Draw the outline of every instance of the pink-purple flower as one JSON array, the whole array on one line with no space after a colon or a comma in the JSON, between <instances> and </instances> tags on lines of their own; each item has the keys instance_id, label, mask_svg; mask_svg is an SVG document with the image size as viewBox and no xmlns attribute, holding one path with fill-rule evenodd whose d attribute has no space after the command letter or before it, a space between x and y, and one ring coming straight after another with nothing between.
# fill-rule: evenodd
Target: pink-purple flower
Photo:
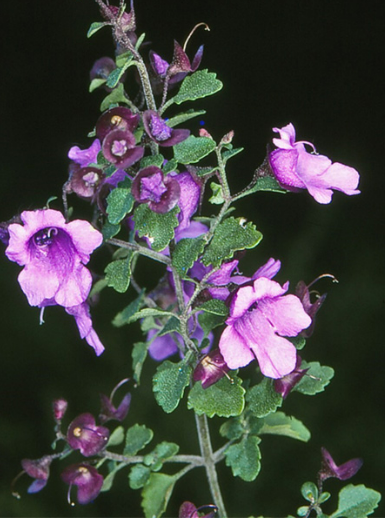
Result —
<instances>
[{"instance_id":1,"label":"pink-purple flower","mask_svg":"<svg viewBox=\"0 0 385 518\"><path fill-rule=\"evenodd\" d=\"M280 138L274 138L273 142L277 148L268 154L271 168L281 186L291 191L297 191L301 189L307 189L310 194L318 203L325 204L330 203L334 190L339 190L348 195L353 195L361 193L357 188L359 181L359 173L353 168L337 162L333 163L328 157L317 154L313 144L306 141L295 141L296 135L294 126L290 123L282 128L273 128L273 131L279 133ZM306 144L312 148L311 154L306 149Z\"/></svg>"},{"instance_id":2,"label":"pink-purple flower","mask_svg":"<svg viewBox=\"0 0 385 518\"><path fill-rule=\"evenodd\" d=\"M46 485L49 477L50 471L50 467L53 457L48 455L38 459L34 460L30 459L23 459L21 462L24 472L28 474L31 477L35 479L29 487L27 491L29 493L34 493L38 492L43 489Z\"/></svg>"},{"instance_id":3,"label":"pink-purple flower","mask_svg":"<svg viewBox=\"0 0 385 518\"><path fill-rule=\"evenodd\" d=\"M321 482L329 478L337 478L340 480L346 480L354 476L361 467L363 463L362 459L356 458L350 460L341 465L337 466L329 452L325 448L321 448L322 460L322 465L321 469L318 474L318 477Z\"/></svg>"},{"instance_id":4,"label":"pink-purple flower","mask_svg":"<svg viewBox=\"0 0 385 518\"><path fill-rule=\"evenodd\" d=\"M269 278L277 272L272 261L269 267L265 265L258 271L262 274L255 279L253 285L243 286L239 288L232 298L230 306L230 315L226 322L227 326L220 337L219 347L225 361L230 369L235 369L248 365L252 360L257 359L263 375L276 379L285 376L295 369L297 358L296 348L286 337L294 337L311 324L311 319L304 310L300 300L294 295L285 295L288 289L288 282L282 286Z\"/></svg>"},{"instance_id":5,"label":"pink-purple flower","mask_svg":"<svg viewBox=\"0 0 385 518\"><path fill-rule=\"evenodd\" d=\"M168 212L176 206L180 197L181 190L178 182L170 175L165 176L161 169L155 166L149 166L139 171L132 184L132 194L138 203L147 203L151 210L158 213L164 213Z\"/></svg>"},{"instance_id":6,"label":"pink-purple flower","mask_svg":"<svg viewBox=\"0 0 385 518\"><path fill-rule=\"evenodd\" d=\"M99 494L103 484L103 476L99 474L96 468L85 463L79 463L66 467L61 474L62 480L70 486L69 490L69 494L73 485L78 486L77 499L79 504L87 504L95 499Z\"/></svg>"},{"instance_id":7,"label":"pink-purple flower","mask_svg":"<svg viewBox=\"0 0 385 518\"><path fill-rule=\"evenodd\" d=\"M96 426L94 417L88 413L83 413L72 421L68 428L67 435L67 441L71 448L75 450L80 450L81 454L86 457L89 457L97 454L104 449L107 443L110 433L108 429L102 426Z\"/></svg>"},{"instance_id":8,"label":"pink-purple flower","mask_svg":"<svg viewBox=\"0 0 385 518\"><path fill-rule=\"evenodd\" d=\"M148 110L143 113L143 123L145 131L150 138L160 146L167 147L173 146L187 139L191 132L187 129L174 129L168 126L165 120L158 115L154 110Z\"/></svg>"}]
</instances>

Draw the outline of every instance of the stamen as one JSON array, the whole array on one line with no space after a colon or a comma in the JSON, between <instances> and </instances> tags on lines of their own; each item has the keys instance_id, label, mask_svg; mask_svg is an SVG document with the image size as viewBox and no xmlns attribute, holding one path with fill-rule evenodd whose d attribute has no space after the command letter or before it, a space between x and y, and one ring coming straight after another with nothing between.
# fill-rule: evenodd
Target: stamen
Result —
<instances>
[{"instance_id":1,"label":"stamen","mask_svg":"<svg viewBox=\"0 0 385 518\"><path fill-rule=\"evenodd\" d=\"M45 307L43 306L40 311L39 324L42 325L46 322L44 320L43 316L44 318L44 313Z\"/></svg>"},{"instance_id":2,"label":"stamen","mask_svg":"<svg viewBox=\"0 0 385 518\"><path fill-rule=\"evenodd\" d=\"M72 485L72 482L69 486L67 493L67 501L69 505L73 507L75 506L75 501L74 503L71 499L71 491L73 483Z\"/></svg>"},{"instance_id":3,"label":"stamen","mask_svg":"<svg viewBox=\"0 0 385 518\"><path fill-rule=\"evenodd\" d=\"M328 273L326 273L319 276L310 283L310 284L306 287L309 288L319 280L323 278L331 278L333 283L339 283L338 279L333 275Z\"/></svg>"},{"instance_id":4,"label":"stamen","mask_svg":"<svg viewBox=\"0 0 385 518\"><path fill-rule=\"evenodd\" d=\"M14 488L17 481L22 475L26 473L26 472L27 471L23 470L13 479L11 483L11 488L10 486L12 496L13 496L19 500L21 499L21 496Z\"/></svg>"},{"instance_id":5,"label":"stamen","mask_svg":"<svg viewBox=\"0 0 385 518\"><path fill-rule=\"evenodd\" d=\"M210 31L210 29L208 25L204 22L199 22L201 23L196 24L190 32L184 43L183 50L186 51L186 48L189 41L191 37L197 28L203 25L204 26L206 31Z\"/></svg>"},{"instance_id":6,"label":"stamen","mask_svg":"<svg viewBox=\"0 0 385 518\"><path fill-rule=\"evenodd\" d=\"M115 393L121 386L131 380L129 379L131 378L126 378L122 380L115 386L110 395L110 400L112 401L113 398Z\"/></svg>"}]
</instances>

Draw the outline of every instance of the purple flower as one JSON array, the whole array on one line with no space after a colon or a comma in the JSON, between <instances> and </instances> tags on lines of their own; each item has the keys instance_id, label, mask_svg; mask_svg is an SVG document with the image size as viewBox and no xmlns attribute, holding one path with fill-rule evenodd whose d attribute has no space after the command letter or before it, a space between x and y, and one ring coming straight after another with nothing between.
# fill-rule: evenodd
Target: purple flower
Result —
<instances>
[{"instance_id":1,"label":"purple flower","mask_svg":"<svg viewBox=\"0 0 385 518\"><path fill-rule=\"evenodd\" d=\"M312 319L312 324L305 330L301 332L301 335L307 338L313 334L315 325L315 316L319 309L320 309L326 298L327 294L319 295L314 302L311 302L309 289L318 279L318 278L308 285L306 285L304 281L299 281L296 287L295 292L298 297L301 301L305 311Z\"/></svg>"},{"instance_id":2,"label":"purple flower","mask_svg":"<svg viewBox=\"0 0 385 518\"><path fill-rule=\"evenodd\" d=\"M81 198L93 200L101 185L104 179L104 175L102 170L96 167L80 167L74 164L70 168L70 173L68 182L65 185L65 191L68 193L74 192Z\"/></svg>"},{"instance_id":3,"label":"purple flower","mask_svg":"<svg viewBox=\"0 0 385 518\"><path fill-rule=\"evenodd\" d=\"M103 394L100 394L101 404L101 411L99 415L99 419L102 424L110 420L114 420L123 421L127 415L130 406L131 398L131 393L126 393L121 402L117 408L113 405L112 400L116 391L120 386L128 381L128 379L124 379L115 387L109 397Z\"/></svg>"},{"instance_id":4,"label":"purple flower","mask_svg":"<svg viewBox=\"0 0 385 518\"><path fill-rule=\"evenodd\" d=\"M146 110L143 115L143 122L144 128L149 137L160 146L167 147L173 146L185 140L190 135L190 131L186 129L174 129L168 126L165 120L158 116L157 112L150 110Z\"/></svg>"},{"instance_id":5,"label":"purple flower","mask_svg":"<svg viewBox=\"0 0 385 518\"><path fill-rule=\"evenodd\" d=\"M92 163L97 163L97 156L101 149L101 145L99 139L95 139L89 148L82 150L77 146L71 147L68 153L68 157L76 163L82 167L86 167Z\"/></svg>"},{"instance_id":6,"label":"purple flower","mask_svg":"<svg viewBox=\"0 0 385 518\"><path fill-rule=\"evenodd\" d=\"M311 324L311 319L305 312L299 299L293 295L284 295L288 288L288 283L282 286L266 277L257 277L252 286L246 286L239 288L232 298L230 309L230 315L226 322L227 326L221 336L219 346L225 361L231 370L245 366L256 358L259 363L262 374L275 379L280 378L290 373L295 368L297 357L295 346L284 337L293 337Z\"/></svg>"},{"instance_id":7,"label":"purple flower","mask_svg":"<svg viewBox=\"0 0 385 518\"><path fill-rule=\"evenodd\" d=\"M23 459L21 462L24 471L31 477L35 479L29 487L27 491L29 493L34 493L38 492L46 486L49 477L50 471L50 465L53 459L52 457L48 455L36 460L27 459Z\"/></svg>"},{"instance_id":8,"label":"purple flower","mask_svg":"<svg viewBox=\"0 0 385 518\"><path fill-rule=\"evenodd\" d=\"M96 498L100 492L103 484L103 478L94 467L84 463L71 465L64 469L61 475L62 480L66 483L70 485L69 494L73 484L78 487L77 498L79 504L87 504Z\"/></svg>"},{"instance_id":9,"label":"purple flower","mask_svg":"<svg viewBox=\"0 0 385 518\"><path fill-rule=\"evenodd\" d=\"M71 448L75 450L79 449L82 455L86 457L89 457L97 454L104 449L107 443L110 433L108 429L102 426L96 426L94 417L90 413L85 413L80 415L72 421L67 430L67 441Z\"/></svg>"},{"instance_id":10,"label":"purple flower","mask_svg":"<svg viewBox=\"0 0 385 518\"><path fill-rule=\"evenodd\" d=\"M336 465L331 455L325 448L321 448L322 458L322 465L321 469L318 474L318 479L322 482L327 479L332 477L337 478L340 480L346 480L354 476L361 467L363 463L362 459L356 458L350 460L339 466Z\"/></svg>"},{"instance_id":11,"label":"purple flower","mask_svg":"<svg viewBox=\"0 0 385 518\"><path fill-rule=\"evenodd\" d=\"M138 114L133 114L130 109L123 107L115 107L103 113L99 118L96 124L96 128L95 129L97 137L100 141L103 141L107 134L112 131L117 130L133 132L137 127L140 118Z\"/></svg>"},{"instance_id":12,"label":"purple flower","mask_svg":"<svg viewBox=\"0 0 385 518\"><path fill-rule=\"evenodd\" d=\"M167 213L177 205L180 195L180 187L178 182L170 175L164 176L162 170L155 166L149 166L139 171L135 177L132 186L131 192L135 199L140 203L147 203L152 211L159 213Z\"/></svg>"},{"instance_id":13,"label":"purple flower","mask_svg":"<svg viewBox=\"0 0 385 518\"><path fill-rule=\"evenodd\" d=\"M169 173L171 177L175 179L178 183L180 188L180 196L178 200L178 204L180 211L177 216L179 221L179 224L175 231L177 240L183 230L187 229L191 224L191 217L197 210L201 192L201 186L198 180L193 175L186 171L178 174L172 173L174 172ZM198 237L195 235L193 236L183 236L186 237ZM200 225L201 229L204 225Z\"/></svg>"},{"instance_id":14,"label":"purple flower","mask_svg":"<svg viewBox=\"0 0 385 518\"><path fill-rule=\"evenodd\" d=\"M202 381L202 387L205 389L214 384L227 374L228 371L230 370L225 361L219 349L215 349L203 357L196 367L194 371L193 376L194 381Z\"/></svg>"},{"instance_id":15,"label":"purple flower","mask_svg":"<svg viewBox=\"0 0 385 518\"><path fill-rule=\"evenodd\" d=\"M305 188L317 202L324 204L330 203L333 193L332 189L341 191L348 195L360 194L357 188L359 181L359 174L354 168L338 163L332 163L328 157L316 154L313 144L305 141L295 141L295 129L291 123L281 129L273 127L273 131L280 133L280 138L274 138L273 143L278 147L268 155L271 168L281 186L294 192ZM307 153L305 145L312 147L313 153Z\"/></svg>"},{"instance_id":16,"label":"purple flower","mask_svg":"<svg viewBox=\"0 0 385 518\"><path fill-rule=\"evenodd\" d=\"M104 157L118 168L124 169L130 166L142 158L144 153L144 148L136 145L135 137L131 131L127 130L115 129L117 130L110 131L105 137L102 144L102 149Z\"/></svg>"},{"instance_id":17,"label":"purple flower","mask_svg":"<svg viewBox=\"0 0 385 518\"><path fill-rule=\"evenodd\" d=\"M66 400L62 399L58 399L53 401L52 407L55 421L58 423L60 423L62 419L66 412L68 406L68 402Z\"/></svg>"},{"instance_id":18,"label":"purple flower","mask_svg":"<svg viewBox=\"0 0 385 518\"><path fill-rule=\"evenodd\" d=\"M164 80L168 74L169 78L170 76L169 85L182 81L187 74L187 73L196 71L200 64L202 59L204 46L201 45L193 58L191 63L185 51L177 41L174 41L174 47L173 58L171 64L160 57L157 53L150 51L149 58L150 56L150 63L154 72L159 80Z\"/></svg>"},{"instance_id":19,"label":"purple flower","mask_svg":"<svg viewBox=\"0 0 385 518\"><path fill-rule=\"evenodd\" d=\"M105 349L93 327L89 309L89 306L87 302L85 302L77 306L65 308L66 312L71 315L74 316L81 338L86 340L87 343L94 349L97 356L99 356Z\"/></svg>"},{"instance_id":20,"label":"purple flower","mask_svg":"<svg viewBox=\"0 0 385 518\"><path fill-rule=\"evenodd\" d=\"M279 379L274 380L274 389L277 393L281 395L284 400L298 382L299 382L309 369L302 369L300 368L302 360L301 360L300 356L297 356L297 360L295 368L292 372L286 375Z\"/></svg>"},{"instance_id":21,"label":"purple flower","mask_svg":"<svg viewBox=\"0 0 385 518\"><path fill-rule=\"evenodd\" d=\"M198 508L192 503L188 501L184 501L180 507L179 511L178 518L213 518L216 514L218 509L215 505L211 504L203 506ZM211 509L209 513L202 515L201 512L204 509Z\"/></svg>"}]
</instances>

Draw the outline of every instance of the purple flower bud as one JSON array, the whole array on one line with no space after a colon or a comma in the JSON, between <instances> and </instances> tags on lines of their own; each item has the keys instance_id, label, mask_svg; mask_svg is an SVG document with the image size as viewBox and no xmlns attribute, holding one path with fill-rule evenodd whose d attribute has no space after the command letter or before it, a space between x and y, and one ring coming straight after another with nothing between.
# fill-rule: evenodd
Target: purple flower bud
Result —
<instances>
[{"instance_id":1,"label":"purple flower bud","mask_svg":"<svg viewBox=\"0 0 385 518\"><path fill-rule=\"evenodd\" d=\"M301 336L308 338L313 334L315 325L315 316L319 309L320 309L326 298L327 294L320 295L316 300L312 303L310 299L310 293L309 288L315 281L307 286L304 281L299 281L297 285L295 290L296 294L301 301L305 311L310 317L312 321L311 325L305 330L301 331Z\"/></svg>"},{"instance_id":2,"label":"purple flower bud","mask_svg":"<svg viewBox=\"0 0 385 518\"><path fill-rule=\"evenodd\" d=\"M60 422L65 414L66 411L68 406L68 402L66 400L62 399L56 399L58 400L54 400L52 406L53 410L54 418L56 422Z\"/></svg>"},{"instance_id":3,"label":"purple flower bud","mask_svg":"<svg viewBox=\"0 0 385 518\"><path fill-rule=\"evenodd\" d=\"M322 465L321 469L318 474L318 479L322 482L327 479L332 477L337 478L340 480L346 480L354 476L361 467L363 463L362 459L356 458L350 460L339 466L336 465L331 455L325 448L321 448L322 460Z\"/></svg>"},{"instance_id":4,"label":"purple flower bud","mask_svg":"<svg viewBox=\"0 0 385 518\"><path fill-rule=\"evenodd\" d=\"M103 154L107 160L108 160L119 168L124 169L130 166L142 158L144 153L144 148L139 146L135 146L136 143L135 138L132 132L128 130L124 130L116 129L117 130L110 131L103 140L102 147Z\"/></svg>"},{"instance_id":5,"label":"purple flower bud","mask_svg":"<svg viewBox=\"0 0 385 518\"><path fill-rule=\"evenodd\" d=\"M279 379L274 379L274 388L277 393L281 395L284 400L293 388L299 382L309 369L301 369L300 367L302 359L297 355L297 360L295 368L292 372L283 377Z\"/></svg>"},{"instance_id":6,"label":"purple flower bud","mask_svg":"<svg viewBox=\"0 0 385 518\"><path fill-rule=\"evenodd\" d=\"M70 485L69 490L69 495L73 484L78 487L77 498L79 504L87 504L95 499L99 494L103 484L103 476L99 474L96 468L84 463L71 465L64 469L61 475L62 480L66 483ZM71 503L70 498L69 499L69 503Z\"/></svg>"},{"instance_id":7,"label":"purple flower bud","mask_svg":"<svg viewBox=\"0 0 385 518\"><path fill-rule=\"evenodd\" d=\"M166 147L171 147L185 140L190 135L190 131L186 129L173 129L168 126L164 119L158 116L156 112L151 110L146 110L143 115L143 124L146 132L150 138L161 146Z\"/></svg>"},{"instance_id":8,"label":"purple flower bud","mask_svg":"<svg viewBox=\"0 0 385 518\"><path fill-rule=\"evenodd\" d=\"M99 118L96 124L96 134L99 140L102 141L110 131L117 130L127 131L133 132L137 127L140 118L138 114L133 114L130 109L123 107L115 107L103 113Z\"/></svg>"},{"instance_id":9,"label":"purple flower bud","mask_svg":"<svg viewBox=\"0 0 385 518\"><path fill-rule=\"evenodd\" d=\"M96 426L94 417L88 413L84 413L75 418L69 426L67 433L67 442L73 450L79 449L83 456L88 457L95 455L104 449L107 443L110 433L108 429L102 426Z\"/></svg>"},{"instance_id":10,"label":"purple flower bud","mask_svg":"<svg viewBox=\"0 0 385 518\"><path fill-rule=\"evenodd\" d=\"M215 383L220 379L225 376L230 369L227 365L219 349L215 349L202 358L202 359L196 367L194 371L193 376L194 381L202 381L202 388L206 389L207 388Z\"/></svg>"},{"instance_id":11,"label":"purple flower bud","mask_svg":"<svg viewBox=\"0 0 385 518\"><path fill-rule=\"evenodd\" d=\"M158 54L153 51L150 51L149 55L150 61L150 63L155 73L161 78L165 78L169 64L168 62L161 58Z\"/></svg>"},{"instance_id":12,"label":"purple flower bud","mask_svg":"<svg viewBox=\"0 0 385 518\"><path fill-rule=\"evenodd\" d=\"M35 479L33 483L28 487L28 493L35 493L39 491L44 488L48 480L50 472L50 465L53 459L52 456L45 456L41 458L36 460L27 459L23 459L21 462L24 471L31 477Z\"/></svg>"},{"instance_id":13,"label":"purple flower bud","mask_svg":"<svg viewBox=\"0 0 385 518\"><path fill-rule=\"evenodd\" d=\"M162 170L155 166L150 166L141 170L134 179L131 190L134 197L139 203L148 203L150 209L155 212L162 213L168 212L177 205L180 195L180 187L178 182L170 176L164 176Z\"/></svg>"},{"instance_id":14,"label":"purple flower bud","mask_svg":"<svg viewBox=\"0 0 385 518\"><path fill-rule=\"evenodd\" d=\"M131 393L126 393L121 402L117 408L113 405L112 400L116 391L120 386L128 381L128 379L124 379L115 387L109 397L103 394L100 394L101 402L101 412L99 415L99 419L102 424L110 420L114 420L123 421L127 415L130 406L131 398Z\"/></svg>"}]
</instances>

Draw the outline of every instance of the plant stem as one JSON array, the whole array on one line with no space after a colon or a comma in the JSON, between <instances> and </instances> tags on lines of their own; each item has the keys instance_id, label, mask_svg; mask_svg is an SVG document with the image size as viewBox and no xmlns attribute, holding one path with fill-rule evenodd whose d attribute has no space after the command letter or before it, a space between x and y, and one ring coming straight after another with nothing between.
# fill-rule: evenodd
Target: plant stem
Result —
<instances>
[{"instance_id":1,"label":"plant stem","mask_svg":"<svg viewBox=\"0 0 385 518\"><path fill-rule=\"evenodd\" d=\"M206 415L200 415L195 414L195 417L198 435L201 453L202 456L205 460L205 468L211 492L214 502L218 508L219 516L222 518L226 518L227 516L218 480L211 442L209 429Z\"/></svg>"},{"instance_id":2,"label":"plant stem","mask_svg":"<svg viewBox=\"0 0 385 518\"><path fill-rule=\"evenodd\" d=\"M109 238L106 242L112 245L131 250L140 254L141 255L146 256L156 261L167 265L171 265L171 261L170 258L162 254L147 248L143 247L136 243L127 242L119 239L113 238Z\"/></svg>"}]
</instances>

